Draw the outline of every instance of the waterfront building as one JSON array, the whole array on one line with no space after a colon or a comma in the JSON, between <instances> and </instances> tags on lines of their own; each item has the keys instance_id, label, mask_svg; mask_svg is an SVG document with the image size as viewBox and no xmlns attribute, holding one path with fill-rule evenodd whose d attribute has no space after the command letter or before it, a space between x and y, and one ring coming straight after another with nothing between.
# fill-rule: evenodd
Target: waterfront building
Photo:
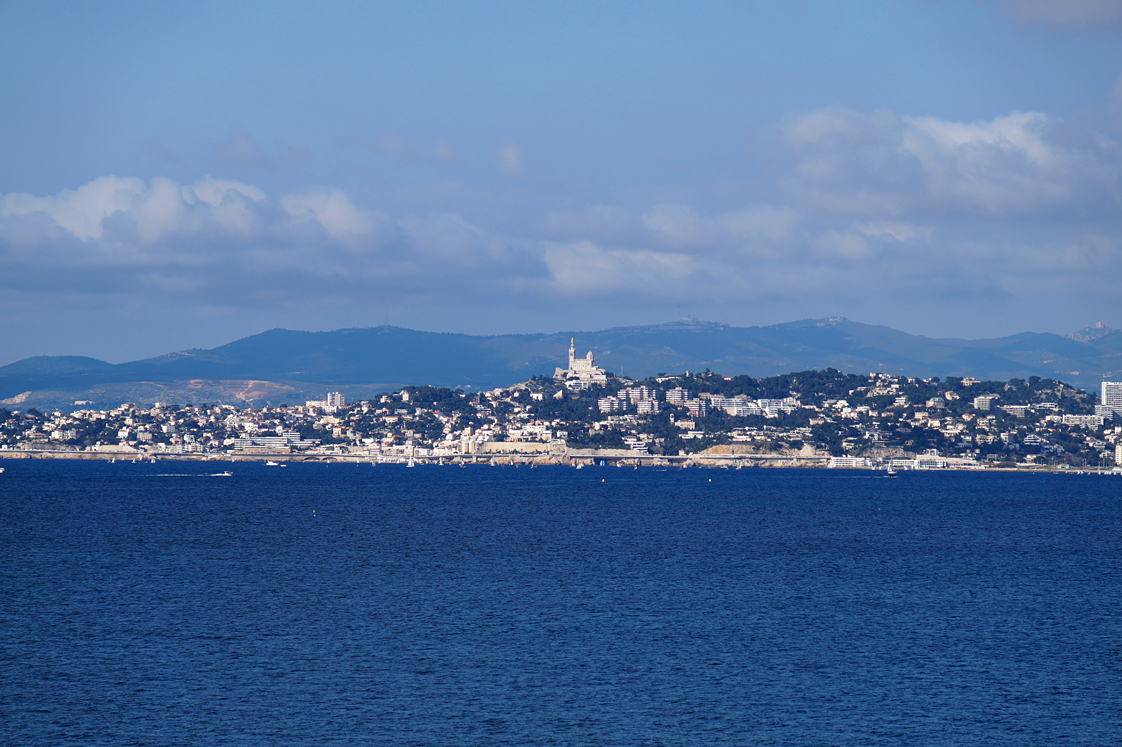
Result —
<instances>
[{"instance_id":1,"label":"waterfront building","mask_svg":"<svg viewBox=\"0 0 1122 747\"><path fill-rule=\"evenodd\" d=\"M838 457L836 456L829 459L828 468L835 469L839 468L846 469L865 469L870 468L874 465L870 459L863 457L856 457L846 456Z\"/></svg>"}]
</instances>

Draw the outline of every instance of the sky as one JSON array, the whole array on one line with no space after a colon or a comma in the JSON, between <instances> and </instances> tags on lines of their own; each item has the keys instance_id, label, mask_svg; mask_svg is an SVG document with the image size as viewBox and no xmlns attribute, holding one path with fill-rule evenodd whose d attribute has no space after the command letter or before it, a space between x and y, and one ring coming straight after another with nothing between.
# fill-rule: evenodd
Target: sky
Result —
<instances>
[{"instance_id":1,"label":"sky","mask_svg":"<svg viewBox=\"0 0 1122 747\"><path fill-rule=\"evenodd\" d=\"M0 0L0 366L33 355L86 355L117 363L189 348L209 348L275 327L320 330L390 324L424 330L487 334L590 330L694 318L747 327L834 315L929 336L979 338L1033 331L1065 334L1101 320L1122 328L1122 0L951 0L739 2L125 2L101 3Z\"/></svg>"}]
</instances>

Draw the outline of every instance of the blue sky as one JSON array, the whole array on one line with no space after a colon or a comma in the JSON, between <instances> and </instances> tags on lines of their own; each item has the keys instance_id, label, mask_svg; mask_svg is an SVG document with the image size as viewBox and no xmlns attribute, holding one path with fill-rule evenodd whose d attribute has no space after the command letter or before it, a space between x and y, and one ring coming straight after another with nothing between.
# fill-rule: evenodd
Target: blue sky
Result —
<instances>
[{"instance_id":1,"label":"blue sky","mask_svg":"<svg viewBox=\"0 0 1122 747\"><path fill-rule=\"evenodd\" d=\"M744 326L837 315L934 336L983 337L1033 330L1065 333L1099 320L1122 325L1122 0L893 2L579 3L0 3L0 364L37 354L83 354L116 361L223 343L276 326L312 330L392 324L430 330L481 333L552 331L662 322L686 315Z\"/></svg>"}]
</instances>

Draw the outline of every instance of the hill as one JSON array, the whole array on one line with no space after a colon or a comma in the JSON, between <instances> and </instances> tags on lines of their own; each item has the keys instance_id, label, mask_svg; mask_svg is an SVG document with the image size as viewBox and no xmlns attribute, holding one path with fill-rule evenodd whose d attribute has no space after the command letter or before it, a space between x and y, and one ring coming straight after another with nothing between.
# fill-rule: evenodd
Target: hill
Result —
<instances>
[{"instance_id":1,"label":"hill","mask_svg":"<svg viewBox=\"0 0 1122 747\"><path fill-rule=\"evenodd\" d=\"M208 350L189 350L121 364L70 356L28 358L0 368L0 405L60 407L84 399L103 407L126 401L221 401L262 404L322 397L327 389L342 391L350 400L416 383L480 390L506 386L563 367L570 338L575 338L578 351L593 350L599 366L631 378L708 369L727 375L766 376L800 370L834 368L846 372L880 371L919 377L973 376L980 379L1026 378L1036 375L1096 389L1101 379L1122 376L1122 333L1100 324L1069 336L1028 332L1002 338L974 340L917 336L883 326L862 324L838 317L758 327L738 327L695 320L585 332L486 336L424 332L389 326L319 332L274 329Z\"/></svg>"}]
</instances>

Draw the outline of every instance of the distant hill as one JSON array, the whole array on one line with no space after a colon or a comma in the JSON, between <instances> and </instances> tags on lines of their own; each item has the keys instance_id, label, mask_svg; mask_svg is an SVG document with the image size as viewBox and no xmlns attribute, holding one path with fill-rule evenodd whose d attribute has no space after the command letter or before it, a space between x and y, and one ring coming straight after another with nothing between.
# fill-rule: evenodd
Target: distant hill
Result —
<instances>
[{"instance_id":1,"label":"distant hill","mask_svg":"<svg viewBox=\"0 0 1122 747\"><path fill-rule=\"evenodd\" d=\"M1095 389L1102 379L1122 376L1122 333L1100 323L1067 337L1044 333L1025 333L996 339L968 340L917 336L882 326L862 324L838 317L758 327L740 327L691 320L589 332L486 336L424 332L389 326L319 332L274 329L209 350L189 350L117 365L83 357L33 357L0 368L0 399L4 406L63 406L82 399L104 406L130 401L292 403L336 389L353 399L415 383L485 390L508 385L564 367L570 338L575 338L580 355L591 348L600 367L634 378L708 369L727 375L746 374L759 377L802 370L832 367L849 373L878 371L921 377L972 376L983 379L1041 376Z\"/></svg>"}]
</instances>

